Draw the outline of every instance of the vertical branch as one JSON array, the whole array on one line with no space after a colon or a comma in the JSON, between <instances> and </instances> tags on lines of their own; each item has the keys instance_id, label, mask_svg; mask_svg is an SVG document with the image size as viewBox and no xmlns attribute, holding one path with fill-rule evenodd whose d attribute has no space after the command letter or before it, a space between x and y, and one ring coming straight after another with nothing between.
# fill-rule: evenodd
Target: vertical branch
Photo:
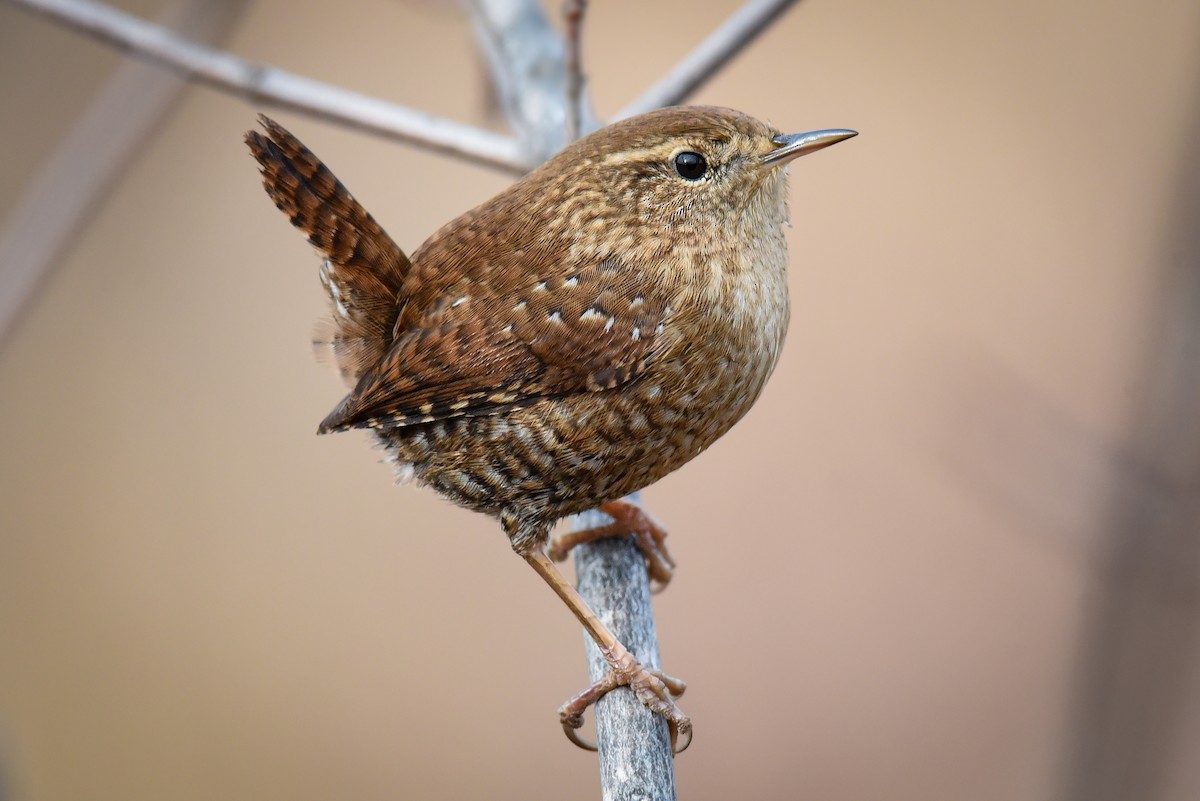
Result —
<instances>
[{"instance_id":1,"label":"vertical branch","mask_svg":"<svg viewBox=\"0 0 1200 801\"><path fill-rule=\"evenodd\" d=\"M568 141L573 141L580 137L583 108L583 97L584 77L581 61L581 29L587 6L587 0L566 0L564 11L566 55L566 67L567 118L566 135Z\"/></svg>"},{"instance_id":2,"label":"vertical branch","mask_svg":"<svg viewBox=\"0 0 1200 801\"><path fill-rule=\"evenodd\" d=\"M606 801L676 801L674 782L672 749L667 722L644 706L624 687L601 698L594 707L603 796ZM575 547L574 554L579 591L600 618L644 666L653 670L661 667L646 564L632 537L601 540ZM611 667L593 641L585 636L591 682L600 680ZM572 518L574 530L583 530L604 525L612 521L601 512L591 511Z\"/></svg>"},{"instance_id":3,"label":"vertical branch","mask_svg":"<svg viewBox=\"0 0 1200 801\"><path fill-rule=\"evenodd\" d=\"M557 34L538 2L534 0L464 0L464 6L471 13L477 41L489 64L489 71L507 119L519 136L527 157L535 164L544 161L567 144L567 77L564 42ZM599 126L586 103L580 102L580 130L591 130Z\"/></svg>"},{"instance_id":4,"label":"vertical branch","mask_svg":"<svg viewBox=\"0 0 1200 801\"><path fill-rule=\"evenodd\" d=\"M526 156L535 164L546 160L566 144L566 98L563 44L538 3L530 0L464 0L464 6L470 13L479 47L488 62L489 72L506 117L519 139Z\"/></svg>"},{"instance_id":5,"label":"vertical branch","mask_svg":"<svg viewBox=\"0 0 1200 801\"><path fill-rule=\"evenodd\" d=\"M1187 695L1197 689L1200 606L1200 386L1200 237L1193 222L1200 199L1200 162L1190 145L1179 153L1173 217L1164 234L1162 277L1137 387L1139 400L1128 427L1130 449L1148 464L1137 481L1115 488L1106 523L1105 561L1091 588L1077 659L1071 727L1064 784L1057 797L1069 801L1150 801L1169 797L1168 769L1189 750L1181 724ZM1200 134L1200 103L1192 112L1191 135Z\"/></svg>"},{"instance_id":6,"label":"vertical branch","mask_svg":"<svg viewBox=\"0 0 1200 801\"><path fill-rule=\"evenodd\" d=\"M606 694L594 706L603 798L648 801L676 801L674 781L672 745L667 722L649 710L627 689ZM661 664L646 563L631 537L615 540L603 540L578 546L574 550L579 592L613 633L647 669L660 669ZM583 132L586 109L581 51L582 29L588 0L566 0L564 10L567 141L575 141ZM600 681L612 668L592 638L584 637L591 682ZM602 526L611 522L602 512L592 511L573 517L572 528L577 531Z\"/></svg>"},{"instance_id":7,"label":"vertical branch","mask_svg":"<svg viewBox=\"0 0 1200 801\"><path fill-rule=\"evenodd\" d=\"M465 4L475 20L475 30L507 116L532 156L543 161L581 132L598 127L584 96L579 42L586 0L565 0L566 43L556 35L536 0L468 0ZM594 708L598 737L603 799L672 801L676 798L669 731L666 722L645 708L626 687L602 697ZM645 561L631 537L579 545L574 551L579 591L600 618L643 665L656 669L660 664ZM586 636L591 681L606 675L610 665ZM576 516L571 523L577 531L610 522L601 512L595 511Z\"/></svg>"}]
</instances>

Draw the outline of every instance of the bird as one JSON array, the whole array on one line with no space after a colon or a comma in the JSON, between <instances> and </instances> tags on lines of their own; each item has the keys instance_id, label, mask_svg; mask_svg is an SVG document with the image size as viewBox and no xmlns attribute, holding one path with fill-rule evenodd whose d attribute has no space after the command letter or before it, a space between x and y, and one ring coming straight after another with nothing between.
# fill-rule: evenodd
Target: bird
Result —
<instances>
[{"instance_id":1,"label":"bird","mask_svg":"<svg viewBox=\"0 0 1200 801\"><path fill-rule=\"evenodd\" d=\"M730 429L756 402L778 360L789 322L786 164L856 135L851 129L830 129L788 135L745 113L717 106L675 106L614 122L572 143L489 200L440 227L409 257L323 163L288 130L264 115L245 136L269 196L323 257L318 273L331 307L324 341L350 391L319 425L319 434L367 428L403 480L414 479L464 507L496 518L513 548L565 602L604 654L611 671L559 708L563 729L576 745L594 747L576 735L588 706L615 687L628 686L642 703L668 721L673 741L691 742L692 723L675 702L686 684L642 665L602 622L555 565L576 544L601 537L634 535L653 581L665 586L674 568L662 527L626 497L688 463ZM552 528L561 518L595 508L614 518L612 525L551 539Z\"/></svg>"}]
</instances>

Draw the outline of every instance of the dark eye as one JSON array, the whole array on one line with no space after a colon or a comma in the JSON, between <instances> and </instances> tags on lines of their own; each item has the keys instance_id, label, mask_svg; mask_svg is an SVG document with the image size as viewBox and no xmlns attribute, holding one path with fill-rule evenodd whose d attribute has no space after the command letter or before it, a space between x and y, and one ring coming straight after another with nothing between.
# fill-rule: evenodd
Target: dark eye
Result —
<instances>
[{"instance_id":1,"label":"dark eye","mask_svg":"<svg viewBox=\"0 0 1200 801\"><path fill-rule=\"evenodd\" d=\"M683 178L690 181L694 181L703 177L707 169L707 163L704 157L698 153L692 152L684 152L677 155L674 160L676 172Z\"/></svg>"}]
</instances>

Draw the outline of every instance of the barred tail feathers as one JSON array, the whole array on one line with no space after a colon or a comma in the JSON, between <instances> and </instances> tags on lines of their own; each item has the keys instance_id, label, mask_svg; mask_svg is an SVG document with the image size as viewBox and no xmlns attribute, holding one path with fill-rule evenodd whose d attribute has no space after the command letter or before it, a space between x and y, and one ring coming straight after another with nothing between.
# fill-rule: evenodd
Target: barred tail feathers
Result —
<instances>
[{"instance_id":1,"label":"barred tail feathers","mask_svg":"<svg viewBox=\"0 0 1200 801\"><path fill-rule=\"evenodd\" d=\"M266 133L248 131L244 139L260 165L264 187L274 203L325 257L320 270L320 279L330 299L330 318L319 323L314 342L321 356L330 356L346 382L353 387L360 375L381 358L392 342L392 331L400 311L400 288L411 265L405 254L323 163L284 127L264 116L259 116Z\"/></svg>"}]
</instances>

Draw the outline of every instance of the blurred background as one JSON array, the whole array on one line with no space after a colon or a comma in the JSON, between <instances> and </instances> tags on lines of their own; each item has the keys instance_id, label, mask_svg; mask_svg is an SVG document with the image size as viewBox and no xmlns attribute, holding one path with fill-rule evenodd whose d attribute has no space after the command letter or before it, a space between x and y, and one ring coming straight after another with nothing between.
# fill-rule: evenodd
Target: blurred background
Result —
<instances>
[{"instance_id":1,"label":"blurred background","mask_svg":"<svg viewBox=\"0 0 1200 801\"><path fill-rule=\"evenodd\" d=\"M648 508L670 527L678 577L655 602L665 668L690 682L683 706L698 726L694 746L675 763L681 798L891 799L895 801L1179 800L1200 798L1200 152L1200 5L1191 0L1016 0L1002 6L931 0L902 3L806 0L692 98L736 107L788 130L852 126L860 138L792 166L792 331L776 375L754 411L705 455L644 493ZM57 256L29 305L7 313L0 349L0 770L12 799L590 798L599 795L595 758L566 744L553 712L586 678L579 625L511 550L496 524L413 487L398 488L364 433L317 438L314 427L344 392L336 375L310 356L311 325L324 311L315 254L266 199L240 135L255 122L251 105L204 88L186 87ZM467 20L453 3L379 0L316 4L255 0L210 41L241 56L456 119L501 130ZM110 48L0 4L0 221L10 220L126 60ZM439 225L505 187L508 176L292 114L275 115L321 156L409 253ZM641 92L739 6L735 0L592 3L583 50L597 113L608 116ZM140 0L116 5L153 19L165 4ZM138 111L136 102L107 109L115 120ZM0 262L0 295L15 277Z\"/></svg>"}]
</instances>

